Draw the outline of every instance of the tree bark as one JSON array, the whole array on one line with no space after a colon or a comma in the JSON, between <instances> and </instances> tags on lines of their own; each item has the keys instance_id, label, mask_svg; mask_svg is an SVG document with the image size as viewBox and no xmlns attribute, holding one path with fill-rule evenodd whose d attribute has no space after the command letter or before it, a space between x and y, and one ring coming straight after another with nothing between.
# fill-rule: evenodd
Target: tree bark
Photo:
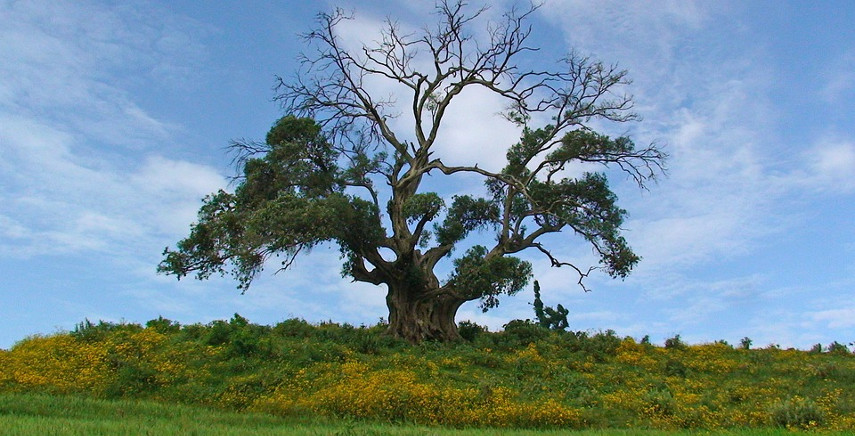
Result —
<instances>
[{"instance_id":1,"label":"tree bark","mask_svg":"<svg viewBox=\"0 0 855 436\"><path fill-rule=\"evenodd\" d=\"M456 312L465 301L452 295L446 294L437 295L412 289L405 285L389 285L389 291L386 298L389 311L389 325L387 333L393 336L405 339L411 343L418 343L428 340L432 340L445 342L459 340L460 336L455 321Z\"/></svg>"}]
</instances>

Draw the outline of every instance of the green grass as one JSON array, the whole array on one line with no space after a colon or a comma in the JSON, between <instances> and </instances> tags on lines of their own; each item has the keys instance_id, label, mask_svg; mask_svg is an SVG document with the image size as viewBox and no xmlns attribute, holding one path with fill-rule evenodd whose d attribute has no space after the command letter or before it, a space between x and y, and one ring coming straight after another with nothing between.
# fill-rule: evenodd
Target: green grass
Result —
<instances>
[{"instance_id":1,"label":"green grass","mask_svg":"<svg viewBox=\"0 0 855 436\"><path fill-rule=\"evenodd\" d=\"M164 318L150 321L147 326L84 322L74 332L26 338L0 354L0 434L80 434L373 434L464 435L517 434L566 434L567 427L582 430L577 435L737 434L786 435L778 427L855 431L855 354L843 347L801 351L770 347L746 350L722 343L690 345L673 338L668 346L660 347L617 336L614 332L554 332L523 321L509 323L504 332L488 333L474 325L462 326L468 340L449 344L429 343L413 346L383 335L384 326L358 327L328 323L313 325L301 320L286 320L274 326L258 326L237 315L231 320L181 326ZM648 429L696 429L702 433L656 433ZM512 431L490 429L498 427L563 431ZM483 430L447 430L415 424L469 429L476 426ZM737 429L737 433L723 433L717 429ZM63 396L61 403L49 395Z\"/></svg>"},{"instance_id":2,"label":"green grass","mask_svg":"<svg viewBox=\"0 0 855 436\"><path fill-rule=\"evenodd\" d=\"M133 400L102 400L73 396L54 396L43 394L0 393L0 434L7 435L169 435L173 434L225 436L278 435L312 436L331 435L476 436L518 435L523 436L545 436L565 434L576 436L612 436L755 435L773 436L793 435L790 431L773 429L712 432L702 432L647 430L599 430L571 431L551 430L453 429L329 420L318 417L282 418L258 414L227 412L197 407ZM842 435L845 433L821 433L827 435Z\"/></svg>"}]
</instances>

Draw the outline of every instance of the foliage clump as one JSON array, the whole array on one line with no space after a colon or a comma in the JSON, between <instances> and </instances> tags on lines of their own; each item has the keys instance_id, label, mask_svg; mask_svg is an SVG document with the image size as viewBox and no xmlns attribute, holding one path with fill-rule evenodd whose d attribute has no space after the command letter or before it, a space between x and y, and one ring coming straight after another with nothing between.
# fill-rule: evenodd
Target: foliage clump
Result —
<instances>
[{"instance_id":1,"label":"foliage clump","mask_svg":"<svg viewBox=\"0 0 855 436\"><path fill-rule=\"evenodd\" d=\"M544 305L541 299L539 282L534 280L534 294L535 298L533 304L536 318L539 325L548 329L558 330L562 331L569 327L567 317L569 310L559 303L555 309Z\"/></svg>"}]
</instances>

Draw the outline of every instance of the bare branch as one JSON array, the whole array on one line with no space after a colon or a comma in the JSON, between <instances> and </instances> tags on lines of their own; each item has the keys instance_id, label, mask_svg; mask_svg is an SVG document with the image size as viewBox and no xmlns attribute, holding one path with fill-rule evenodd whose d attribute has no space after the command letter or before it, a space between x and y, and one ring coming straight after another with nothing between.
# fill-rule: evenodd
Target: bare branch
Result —
<instances>
[{"instance_id":1,"label":"bare branch","mask_svg":"<svg viewBox=\"0 0 855 436\"><path fill-rule=\"evenodd\" d=\"M578 267L571 263L567 262L563 262L554 257L551 252L546 249L540 243L532 245L548 257L553 267L569 266L577 272L579 276L577 283L585 292L591 292L584 283L584 279L588 277L593 271L599 269L599 267L591 266L584 272Z\"/></svg>"}]
</instances>

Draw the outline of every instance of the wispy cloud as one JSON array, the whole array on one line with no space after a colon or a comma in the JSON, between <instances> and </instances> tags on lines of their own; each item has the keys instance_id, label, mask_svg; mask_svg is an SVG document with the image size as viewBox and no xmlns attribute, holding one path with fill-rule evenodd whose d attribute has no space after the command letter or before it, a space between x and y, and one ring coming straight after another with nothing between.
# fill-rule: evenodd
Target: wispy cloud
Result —
<instances>
[{"instance_id":1,"label":"wispy cloud","mask_svg":"<svg viewBox=\"0 0 855 436\"><path fill-rule=\"evenodd\" d=\"M819 311L807 314L810 319L824 324L831 328L850 328L855 327L855 307L843 307L845 308L832 309Z\"/></svg>"},{"instance_id":2,"label":"wispy cloud","mask_svg":"<svg viewBox=\"0 0 855 436\"><path fill-rule=\"evenodd\" d=\"M804 159L809 165L808 172L805 182L816 189L827 192L833 192L837 194L846 194L855 191L855 149L855 141L844 139L824 139L818 141L812 148L805 153Z\"/></svg>"},{"instance_id":3,"label":"wispy cloud","mask_svg":"<svg viewBox=\"0 0 855 436\"><path fill-rule=\"evenodd\" d=\"M825 82L822 87L821 92L821 96L826 102L833 103L839 103L850 98L855 88L855 49L850 50L831 63L827 69L824 78Z\"/></svg>"},{"instance_id":4,"label":"wispy cloud","mask_svg":"<svg viewBox=\"0 0 855 436\"><path fill-rule=\"evenodd\" d=\"M0 88L0 144L4 205L0 218L11 226L0 240L0 253L5 256L26 257L48 253L95 251L136 252L133 247L152 243L152 236L168 231L174 234L180 221L184 229L193 216L192 208L204 194L226 184L213 168L168 158L149 150L175 139L180 127L152 115L131 98L134 86L152 78L180 81L181 73L199 59L201 50L186 31L193 29L166 14L151 17L151 10L57 1L43 4L16 2L0 5L0 52L0 73L4 78Z\"/></svg>"}]
</instances>

